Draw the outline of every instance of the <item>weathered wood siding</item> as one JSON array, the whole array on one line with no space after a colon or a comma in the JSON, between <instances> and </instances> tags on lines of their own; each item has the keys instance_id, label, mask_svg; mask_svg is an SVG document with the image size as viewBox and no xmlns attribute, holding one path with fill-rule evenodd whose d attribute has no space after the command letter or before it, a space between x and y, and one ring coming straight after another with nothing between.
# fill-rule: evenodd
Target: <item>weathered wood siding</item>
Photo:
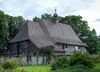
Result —
<instances>
[{"instance_id":1,"label":"weathered wood siding","mask_svg":"<svg viewBox=\"0 0 100 72\"><path fill-rule=\"evenodd\" d=\"M18 60L21 66L22 65L36 65L45 64L46 62L46 57L38 56L39 57L35 56L32 56L32 60L31 61L27 61L27 56L20 57L16 57L10 56L12 57L7 57L1 56L0 59L0 63L2 63L6 61L7 60ZM37 58L38 58L38 59L37 60Z\"/></svg>"},{"instance_id":2,"label":"weathered wood siding","mask_svg":"<svg viewBox=\"0 0 100 72\"><path fill-rule=\"evenodd\" d=\"M28 49L28 45L27 41L20 41L22 42L11 43L9 46L9 53L14 56L20 55L26 53L27 53Z\"/></svg>"},{"instance_id":3,"label":"weathered wood siding","mask_svg":"<svg viewBox=\"0 0 100 72\"><path fill-rule=\"evenodd\" d=\"M28 56L37 55L39 51L39 50L30 40L26 40L26 41L17 42L15 43L11 43L9 46L9 53L14 56L24 55Z\"/></svg>"},{"instance_id":4,"label":"weathered wood siding","mask_svg":"<svg viewBox=\"0 0 100 72\"><path fill-rule=\"evenodd\" d=\"M28 44L28 51L32 52L35 53L33 52L37 53L39 51L39 47L38 49L29 39Z\"/></svg>"},{"instance_id":5,"label":"weathered wood siding","mask_svg":"<svg viewBox=\"0 0 100 72\"><path fill-rule=\"evenodd\" d=\"M11 43L13 44L9 44L9 54L12 55L17 55L17 43Z\"/></svg>"},{"instance_id":6,"label":"weathered wood siding","mask_svg":"<svg viewBox=\"0 0 100 72\"><path fill-rule=\"evenodd\" d=\"M57 43L56 45L60 48L61 51L61 49L65 51L65 52L60 51L56 52L56 55L73 55L71 54L75 53L79 51L83 53L84 52L86 52L86 47L81 46L77 45L69 45L61 43Z\"/></svg>"}]
</instances>

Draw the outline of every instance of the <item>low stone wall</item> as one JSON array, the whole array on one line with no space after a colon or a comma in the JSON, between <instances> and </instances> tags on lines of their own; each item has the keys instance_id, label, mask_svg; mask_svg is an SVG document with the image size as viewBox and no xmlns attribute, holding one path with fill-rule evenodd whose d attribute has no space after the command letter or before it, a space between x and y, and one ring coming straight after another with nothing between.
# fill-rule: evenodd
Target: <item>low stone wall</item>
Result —
<instances>
[{"instance_id":1,"label":"low stone wall","mask_svg":"<svg viewBox=\"0 0 100 72\"><path fill-rule=\"evenodd\" d=\"M19 60L20 64L23 65L39 65L47 63L46 62L46 57L38 56L33 56L29 57L25 56L21 57L8 57L0 56L0 63L2 63L7 60L11 60L9 59L14 60Z\"/></svg>"}]
</instances>

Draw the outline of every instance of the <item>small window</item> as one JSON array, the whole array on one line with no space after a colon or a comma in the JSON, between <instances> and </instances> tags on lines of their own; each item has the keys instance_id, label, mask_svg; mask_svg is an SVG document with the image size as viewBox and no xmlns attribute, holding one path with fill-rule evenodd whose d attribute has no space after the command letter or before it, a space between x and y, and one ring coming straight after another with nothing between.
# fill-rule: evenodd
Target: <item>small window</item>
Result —
<instances>
[{"instance_id":1,"label":"small window","mask_svg":"<svg viewBox=\"0 0 100 72\"><path fill-rule=\"evenodd\" d=\"M62 48L65 49L64 43L63 45L62 43Z\"/></svg>"},{"instance_id":2,"label":"small window","mask_svg":"<svg viewBox=\"0 0 100 72\"><path fill-rule=\"evenodd\" d=\"M36 53L33 53L34 56L36 56Z\"/></svg>"},{"instance_id":3,"label":"small window","mask_svg":"<svg viewBox=\"0 0 100 72\"><path fill-rule=\"evenodd\" d=\"M80 47L77 48L80 49Z\"/></svg>"},{"instance_id":4,"label":"small window","mask_svg":"<svg viewBox=\"0 0 100 72\"><path fill-rule=\"evenodd\" d=\"M64 49L64 45L62 45L63 50Z\"/></svg>"},{"instance_id":5,"label":"small window","mask_svg":"<svg viewBox=\"0 0 100 72\"><path fill-rule=\"evenodd\" d=\"M68 47L66 44L66 49Z\"/></svg>"},{"instance_id":6,"label":"small window","mask_svg":"<svg viewBox=\"0 0 100 72\"><path fill-rule=\"evenodd\" d=\"M75 49L79 50L79 47L77 46L75 46Z\"/></svg>"}]
</instances>

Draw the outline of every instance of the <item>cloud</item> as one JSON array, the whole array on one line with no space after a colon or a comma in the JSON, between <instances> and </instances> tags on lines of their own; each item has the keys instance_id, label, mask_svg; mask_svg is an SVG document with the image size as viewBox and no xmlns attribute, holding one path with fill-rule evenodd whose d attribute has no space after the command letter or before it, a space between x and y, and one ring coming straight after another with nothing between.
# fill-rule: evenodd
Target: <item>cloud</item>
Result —
<instances>
[{"instance_id":1,"label":"cloud","mask_svg":"<svg viewBox=\"0 0 100 72\"><path fill-rule=\"evenodd\" d=\"M100 0L72 0L74 1L70 0L9 0L3 1L5 0L0 0L0 10L2 10L6 13L13 16L17 16L21 15L22 16L26 19L28 19L33 20L31 19L35 16L39 16L40 18L41 14L46 13L54 14L52 13L54 13L54 9L57 8L57 11L58 15L63 16L70 15L74 14L72 15L80 15L84 18L83 19L87 20L91 29L95 28L99 35L100 33L100 29L97 27L100 27L100 26L97 22L93 22L97 19L100 18L100 8L99 10L100 4L99 5L100 1Z\"/></svg>"},{"instance_id":2,"label":"cloud","mask_svg":"<svg viewBox=\"0 0 100 72\"><path fill-rule=\"evenodd\" d=\"M82 9L91 7L91 2L92 4L94 0L83 0L85 1L81 0L72 0L74 1L68 0L27 0L29 1L25 0L11 0L13 1L9 0L5 0L7 1L1 0L0 1L0 9L5 11L7 13L11 15L16 15L14 16L19 15L21 15L25 17L27 19L32 19L34 15L35 16L39 16L44 13L46 12L53 13L54 13L54 9L57 8L59 15L63 15L62 16L70 14L74 12Z\"/></svg>"},{"instance_id":3,"label":"cloud","mask_svg":"<svg viewBox=\"0 0 100 72\"><path fill-rule=\"evenodd\" d=\"M99 34L100 36L100 23L95 20L99 18L100 18L100 8L99 10L100 4L99 5L100 1L100 0L95 0L95 1L91 7L89 8L88 8L74 12L74 15L81 15L85 21L86 20L87 20L91 30L94 28L96 31L98 36Z\"/></svg>"}]
</instances>

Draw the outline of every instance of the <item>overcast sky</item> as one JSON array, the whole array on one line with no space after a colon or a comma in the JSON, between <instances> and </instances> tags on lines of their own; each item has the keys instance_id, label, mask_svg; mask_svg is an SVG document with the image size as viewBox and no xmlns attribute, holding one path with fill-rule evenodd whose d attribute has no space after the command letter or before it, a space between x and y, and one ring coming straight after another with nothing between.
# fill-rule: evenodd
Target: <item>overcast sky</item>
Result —
<instances>
[{"instance_id":1,"label":"overcast sky","mask_svg":"<svg viewBox=\"0 0 100 72\"><path fill-rule=\"evenodd\" d=\"M61 16L72 15L81 15L85 21L86 20L87 20L89 25L91 29L95 28L95 31L96 29L98 36L100 33L100 7L99 9L100 5L100 0L0 0L0 10L4 11L7 14L14 16L22 16L26 19L33 20L31 19L35 16L39 16L44 13L48 13L53 14L54 12L55 7L57 9L57 13Z\"/></svg>"}]
</instances>

